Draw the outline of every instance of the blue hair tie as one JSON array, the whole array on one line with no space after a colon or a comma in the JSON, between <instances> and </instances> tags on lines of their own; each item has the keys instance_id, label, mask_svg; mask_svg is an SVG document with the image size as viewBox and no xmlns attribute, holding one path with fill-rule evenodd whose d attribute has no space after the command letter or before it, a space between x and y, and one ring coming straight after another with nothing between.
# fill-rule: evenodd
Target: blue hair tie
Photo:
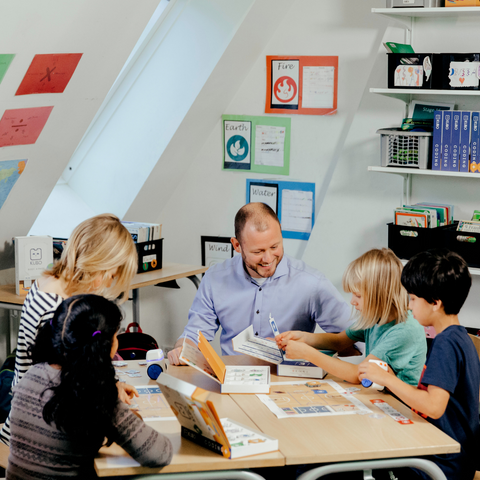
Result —
<instances>
[{"instance_id":1,"label":"blue hair tie","mask_svg":"<svg viewBox=\"0 0 480 480\"><path fill-rule=\"evenodd\" d=\"M93 337L98 334L101 334L101 331L98 330L96 331L92 334L92 338Z\"/></svg>"}]
</instances>

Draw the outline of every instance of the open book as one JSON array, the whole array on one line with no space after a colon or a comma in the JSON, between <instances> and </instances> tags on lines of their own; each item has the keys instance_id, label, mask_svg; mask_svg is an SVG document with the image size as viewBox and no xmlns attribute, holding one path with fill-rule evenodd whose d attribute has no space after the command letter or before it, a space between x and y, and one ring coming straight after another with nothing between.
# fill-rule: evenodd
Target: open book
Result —
<instances>
[{"instance_id":1,"label":"open book","mask_svg":"<svg viewBox=\"0 0 480 480\"><path fill-rule=\"evenodd\" d=\"M322 379L328 374L325 370L303 359L288 359L278 347L275 341L255 336L252 324L232 339L233 349L237 352L252 356L275 364L277 365L277 376L290 376ZM322 353L331 356L337 355L335 351L322 350ZM274 329L278 332L278 328L271 326ZM273 321L273 317L269 320Z\"/></svg>"},{"instance_id":2,"label":"open book","mask_svg":"<svg viewBox=\"0 0 480 480\"><path fill-rule=\"evenodd\" d=\"M180 355L180 360L205 374L221 385L221 393L269 393L270 389L270 367L266 366L244 366L226 365L214 350L201 332L199 330L198 349L190 345L184 340L182 351Z\"/></svg>"},{"instance_id":3,"label":"open book","mask_svg":"<svg viewBox=\"0 0 480 480\"><path fill-rule=\"evenodd\" d=\"M204 447L214 451L230 459L278 450L278 440L240 424L228 418L220 419L212 402L209 398L212 394L207 391L167 374L163 373L157 380L163 394L181 425L182 436Z\"/></svg>"}]
</instances>

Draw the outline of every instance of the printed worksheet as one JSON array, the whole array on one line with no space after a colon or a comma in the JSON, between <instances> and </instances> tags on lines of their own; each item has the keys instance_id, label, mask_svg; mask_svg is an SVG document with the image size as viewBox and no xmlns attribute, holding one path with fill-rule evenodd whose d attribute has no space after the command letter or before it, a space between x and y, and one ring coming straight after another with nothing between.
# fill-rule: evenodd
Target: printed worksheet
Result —
<instances>
[{"instance_id":1,"label":"printed worksheet","mask_svg":"<svg viewBox=\"0 0 480 480\"><path fill-rule=\"evenodd\" d=\"M144 421L159 420L171 420L176 418L164 396L159 386L151 385L147 385L145 386L137 386L136 388L139 394L139 397L133 397L132 402L131 409L137 411L142 417Z\"/></svg>"},{"instance_id":2,"label":"printed worksheet","mask_svg":"<svg viewBox=\"0 0 480 480\"><path fill-rule=\"evenodd\" d=\"M311 233L312 228L313 204L313 192L309 191L293 190L284 189L282 192L282 213L281 222L282 230Z\"/></svg>"},{"instance_id":3,"label":"printed worksheet","mask_svg":"<svg viewBox=\"0 0 480 480\"><path fill-rule=\"evenodd\" d=\"M307 66L303 68L303 89L302 108L333 108L334 98L334 76L335 70L333 66Z\"/></svg>"},{"instance_id":4,"label":"printed worksheet","mask_svg":"<svg viewBox=\"0 0 480 480\"><path fill-rule=\"evenodd\" d=\"M260 165L282 167L284 166L285 127L262 125L256 125L255 152L255 164Z\"/></svg>"},{"instance_id":5,"label":"printed worksheet","mask_svg":"<svg viewBox=\"0 0 480 480\"><path fill-rule=\"evenodd\" d=\"M372 411L353 395L350 394L343 388L333 380L320 380L298 381L271 383L271 387L270 394L257 394L257 396L269 409L273 413L280 419L285 418L313 417L365 413L371 413Z\"/></svg>"}]
</instances>

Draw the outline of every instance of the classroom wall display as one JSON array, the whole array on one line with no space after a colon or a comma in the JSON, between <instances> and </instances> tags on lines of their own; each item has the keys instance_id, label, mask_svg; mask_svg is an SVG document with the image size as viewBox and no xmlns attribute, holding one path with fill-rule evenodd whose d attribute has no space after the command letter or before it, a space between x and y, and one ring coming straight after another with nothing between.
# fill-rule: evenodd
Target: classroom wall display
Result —
<instances>
[{"instance_id":1,"label":"classroom wall display","mask_svg":"<svg viewBox=\"0 0 480 480\"><path fill-rule=\"evenodd\" d=\"M201 236L202 260L202 265L210 267L234 256L234 250L229 237L209 236Z\"/></svg>"},{"instance_id":2,"label":"classroom wall display","mask_svg":"<svg viewBox=\"0 0 480 480\"><path fill-rule=\"evenodd\" d=\"M0 121L0 147L19 145L35 144L46 123L54 106L47 107L28 108L7 110L6 109Z\"/></svg>"},{"instance_id":3,"label":"classroom wall display","mask_svg":"<svg viewBox=\"0 0 480 480\"><path fill-rule=\"evenodd\" d=\"M0 161L0 209L1 209L11 191L23 172L27 163L27 159L21 160L14 160Z\"/></svg>"},{"instance_id":4,"label":"classroom wall display","mask_svg":"<svg viewBox=\"0 0 480 480\"><path fill-rule=\"evenodd\" d=\"M49 93L62 93L65 89L73 74L83 54L37 54L34 57L15 95L23 95Z\"/></svg>"},{"instance_id":5,"label":"classroom wall display","mask_svg":"<svg viewBox=\"0 0 480 480\"><path fill-rule=\"evenodd\" d=\"M276 212L281 224L283 238L308 240L314 224L315 190L315 183L283 181L267 180L260 180L247 179L246 198L247 203L260 201L269 205L273 208L272 204L276 203L277 207Z\"/></svg>"},{"instance_id":6,"label":"classroom wall display","mask_svg":"<svg viewBox=\"0 0 480 480\"><path fill-rule=\"evenodd\" d=\"M266 56L267 69L265 113L273 113L315 115L326 115L335 114L337 110L338 62L338 56Z\"/></svg>"},{"instance_id":7,"label":"classroom wall display","mask_svg":"<svg viewBox=\"0 0 480 480\"><path fill-rule=\"evenodd\" d=\"M222 115L223 131L223 147L224 153L223 170L236 170L285 175L289 175L291 118L264 117L231 115Z\"/></svg>"},{"instance_id":8,"label":"classroom wall display","mask_svg":"<svg viewBox=\"0 0 480 480\"><path fill-rule=\"evenodd\" d=\"M15 54L0 54L0 83L1 83L12 61L15 56Z\"/></svg>"}]
</instances>

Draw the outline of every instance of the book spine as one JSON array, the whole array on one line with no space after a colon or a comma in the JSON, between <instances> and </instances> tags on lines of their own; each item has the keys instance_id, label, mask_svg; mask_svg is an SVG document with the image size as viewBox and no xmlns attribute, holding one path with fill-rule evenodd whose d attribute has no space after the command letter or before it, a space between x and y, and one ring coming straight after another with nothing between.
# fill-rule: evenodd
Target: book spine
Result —
<instances>
[{"instance_id":1,"label":"book spine","mask_svg":"<svg viewBox=\"0 0 480 480\"><path fill-rule=\"evenodd\" d=\"M449 167L450 171L459 171L459 165L460 143L460 135L461 115L461 111L453 111L452 117L451 132L451 161Z\"/></svg>"},{"instance_id":2,"label":"book spine","mask_svg":"<svg viewBox=\"0 0 480 480\"><path fill-rule=\"evenodd\" d=\"M452 115L452 111L444 111L444 119L442 133L442 161L441 170L446 171L450 171L451 153L451 131Z\"/></svg>"},{"instance_id":3,"label":"book spine","mask_svg":"<svg viewBox=\"0 0 480 480\"><path fill-rule=\"evenodd\" d=\"M221 444L203 436L200 434L183 426L181 428L181 436L190 440L220 455L224 455L224 451L230 449L221 447L223 447ZM230 452L228 452L228 457L230 456Z\"/></svg>"},{"instance_id":4,"label":"book spine","mask_svg":"<svg viewBox=\"0 0 480 480\"><path fill-rule=\"evenodd\" d=\"M479 111L472 112L471 127L471 151L470 172L478 172L479 161L479 157L480 129L480 112Z\"/></svg>"},{"instance_id":5,"label":"book spine","mask_svg":"<svg viewBox=\"0 0 480 480\"><path fill-rule=\"evenodd\" d=\"M432 170L441 170L442 145L442 139L443 117L443 111L437 109L434 113L434 117L432 151Z\"/></svg>"},{"instance_id":6,"label":"book spine","mask_svg":"<svg viewBox=\"0 0 480 480\"><path fill-rule=\"evenodd\" d=\"M471 112L467 111L461 111L461 120L460 143L460 172L469 172L469 158L470 138L470 134Z\"/></svg>"}]
</instances>

